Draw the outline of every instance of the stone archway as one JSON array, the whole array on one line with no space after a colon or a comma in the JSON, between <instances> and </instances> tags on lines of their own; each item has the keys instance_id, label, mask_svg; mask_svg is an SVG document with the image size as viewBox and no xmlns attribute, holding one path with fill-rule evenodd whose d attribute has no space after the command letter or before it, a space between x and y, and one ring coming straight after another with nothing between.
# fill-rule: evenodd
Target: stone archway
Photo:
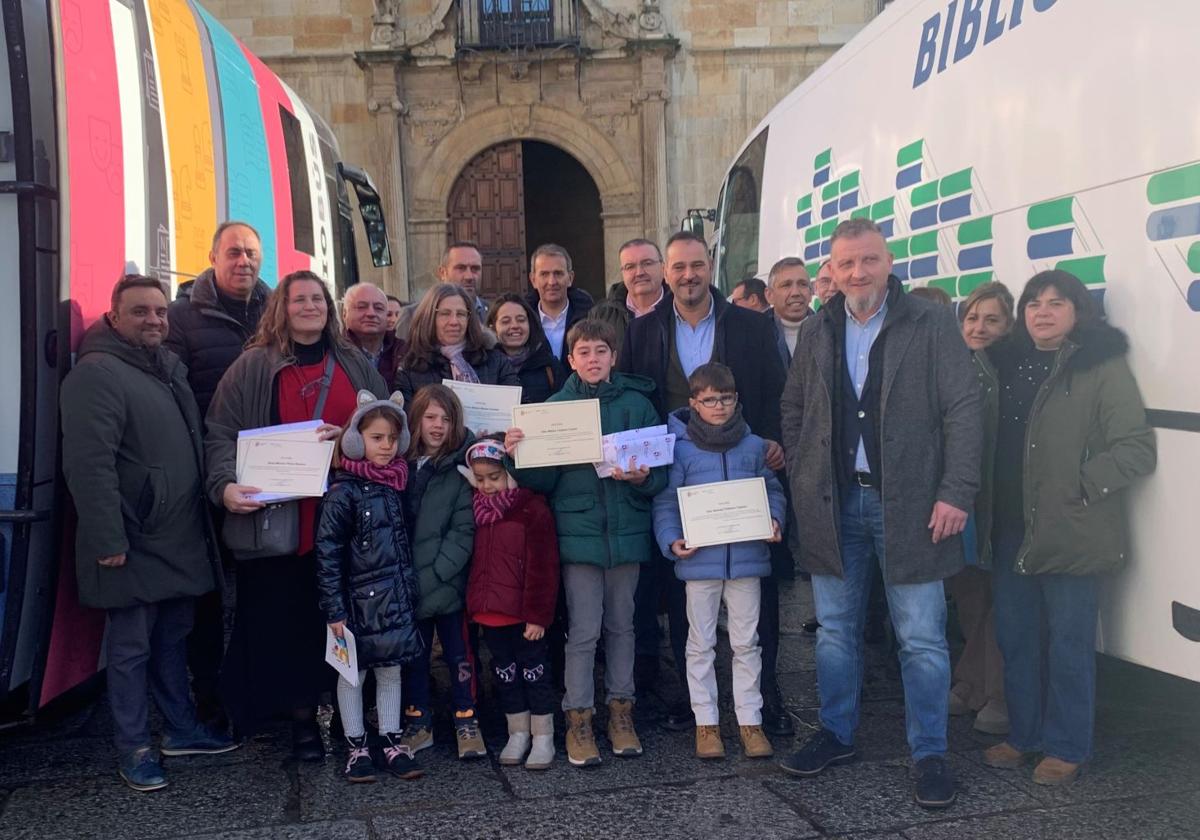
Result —
<instances>
[{"instance_id":1,"label":"stone archway","mask_svg":"<svg viewBox=\"0 0 1200 840\"><path fill-rule=\"evenodd\" d=\"M450 130L411 173L409 200L409 275L418 289L430 286L445 243L448 195L457 178L470 161L489 147L511 140L537 140L554 145L571 155L586 169L599 191L604 232L604 277L615 278L616 249L624 240L643 235L645 227L642 215L642 184L633 175L641 166L630 167L604 133L585 120L555 108L537 104L525 106L495 107L471 116Z\"/></svg>"}]
</instances>

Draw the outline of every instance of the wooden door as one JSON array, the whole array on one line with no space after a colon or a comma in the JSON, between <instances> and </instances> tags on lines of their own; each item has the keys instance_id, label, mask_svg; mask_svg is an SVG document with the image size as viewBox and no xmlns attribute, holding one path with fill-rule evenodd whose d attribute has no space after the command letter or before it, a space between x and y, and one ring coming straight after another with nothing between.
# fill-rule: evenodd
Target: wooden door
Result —
<instances>
[{"instance_id":1,"label":"wooden door","mask_svg":"<svg viewBox=\"0 0 1200 840\"><path fill-rule=\"evenodd\" d=\"M522 149L520 140L492 146L480 154L465 167L450 192L448 241L469 240L478 242L483 259L483 272L478 291L488 301L504 291L524 293L527 287Z\"/></svg>"}]
</instances>

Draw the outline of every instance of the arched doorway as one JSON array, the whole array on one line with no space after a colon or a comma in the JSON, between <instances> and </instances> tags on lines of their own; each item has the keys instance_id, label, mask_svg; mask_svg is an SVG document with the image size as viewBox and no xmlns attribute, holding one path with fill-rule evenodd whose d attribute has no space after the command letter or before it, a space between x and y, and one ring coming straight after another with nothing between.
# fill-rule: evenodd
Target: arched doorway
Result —
<instances>
[{"instance_id":1,"label":"arched doorway","mask_svg":"<svg viewBox=\"0 0 1200 840\"><path fill-rule=\"evenodd\" d=\"M467 163L449 192L447 241L466 240L478 241L485 266L479 292L487 299L506 291L524 293L528 288L528 256L540 245L552 242L561 245L571 254L575 272L575 284L599 300L604 294L604 238L599 191L590 174L573 156L552 144L529 140L514 140L489 147Z\"/></svg>"}]
</instances>

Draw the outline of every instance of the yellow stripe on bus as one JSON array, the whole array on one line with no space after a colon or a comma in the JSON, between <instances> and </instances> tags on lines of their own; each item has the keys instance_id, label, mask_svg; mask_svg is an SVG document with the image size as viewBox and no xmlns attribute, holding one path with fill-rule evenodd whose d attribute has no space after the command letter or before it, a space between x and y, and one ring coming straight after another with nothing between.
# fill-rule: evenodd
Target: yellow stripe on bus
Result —
<instances>
[{"instance_id":1,"label":"yellow stripe on bus","mask_svg":"<svg viewBox=\"0 0 1200 840\"><path fill-rule=\"evenodd\" d=\"M185 0L148 0L151 24L154 30L161 87L161 101L165 117L172 181L172 202L174 210L174 271L195 275L207 268L212 233L217 223L216 188L212 143L211 111L200 39L194 15Z\"/></svg>"}]
</instances>

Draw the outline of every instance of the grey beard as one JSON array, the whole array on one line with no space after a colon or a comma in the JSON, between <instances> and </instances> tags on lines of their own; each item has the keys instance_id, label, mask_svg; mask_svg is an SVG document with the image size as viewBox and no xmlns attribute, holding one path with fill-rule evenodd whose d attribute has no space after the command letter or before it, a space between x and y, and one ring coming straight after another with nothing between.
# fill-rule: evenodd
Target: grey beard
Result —
<instances>
[{"instance_id":1,"label":"grey beard","mask_svg":"<svg viewBox=\"0 0 1200 840\"><path fill-rule=\"evenodd\" d=\"M886 288L882 290L873 291L869 294L859 297L846 296L847 302L852 314L859 318L865 318L871 316L879 309L887 292Z\"/></svg>"}]
</instances>

